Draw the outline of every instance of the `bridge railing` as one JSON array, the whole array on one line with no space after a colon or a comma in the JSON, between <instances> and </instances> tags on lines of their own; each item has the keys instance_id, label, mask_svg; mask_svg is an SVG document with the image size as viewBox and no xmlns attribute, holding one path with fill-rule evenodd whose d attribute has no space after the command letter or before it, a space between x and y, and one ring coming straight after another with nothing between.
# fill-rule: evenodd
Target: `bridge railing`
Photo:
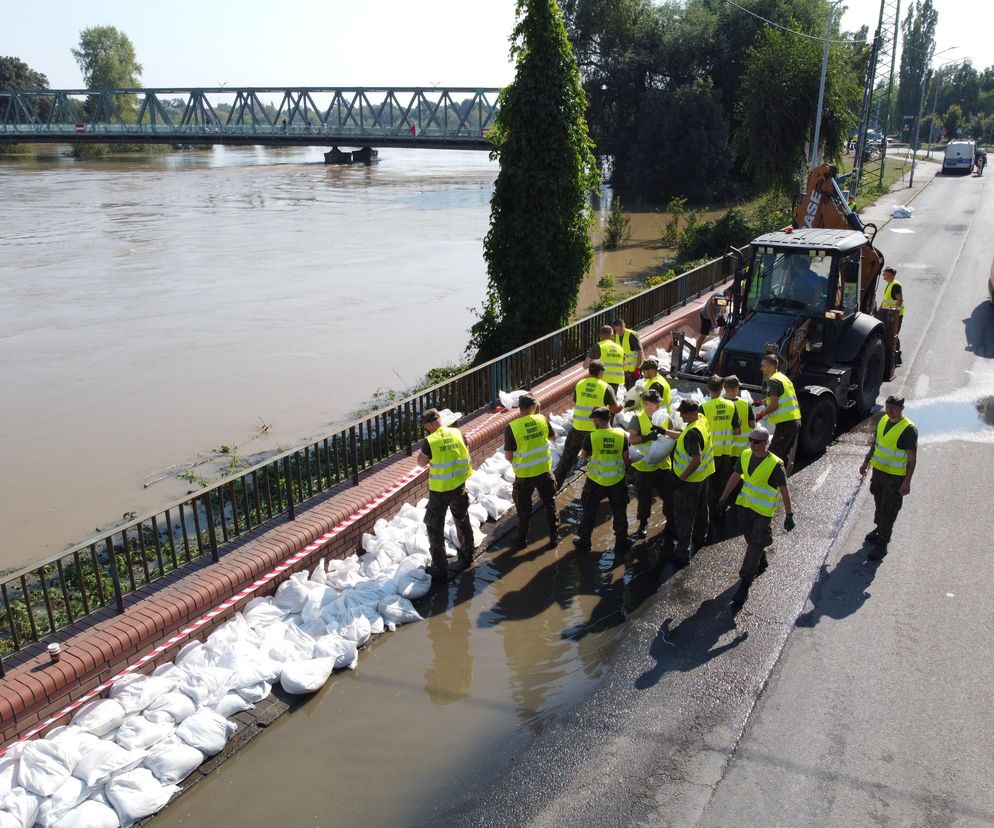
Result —
<instances>
[{"instance_id":1,"label":"bridge railing","mask_svg":"<svg viewBox=\"0 0 994 828\"><path fill-rule=\"evenodd\" d=\"M633 328L653 322L713 288L724 280L717 259L465 372L372 413L340 429L264 461L240 473L211 484L155 512L136 518L0 580L0 676L3 672L2 656L40 641L63 628L108 607L124 613L125 597L178 570L217 561L227 546L250 531L294 517L297 507L340 485L358 484L360 475L382 461L405 453L410 456L423 433L419 418L424 409L445 407L471 415L494 405L499 391L530 387L580 360L597 337L598 329L620 315Z\"/></svg>"}]
</instances>

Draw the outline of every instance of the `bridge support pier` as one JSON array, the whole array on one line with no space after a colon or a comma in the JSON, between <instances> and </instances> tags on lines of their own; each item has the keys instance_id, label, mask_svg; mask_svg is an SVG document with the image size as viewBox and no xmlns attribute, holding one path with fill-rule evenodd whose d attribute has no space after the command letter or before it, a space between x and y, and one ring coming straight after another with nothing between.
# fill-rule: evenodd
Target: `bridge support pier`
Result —
<instances>
[{"instance_id":1,"label":"bridge support pier","mask_svg":"<svg viewBox=\"0 0 994 828\"><path fill-rule=\"evenodd\" d=\"M334 147L323 155L326 164L349 164L353 163L353 152L342 152L338 147Z\"/></svg>"},{"instance_id":2,"label":"bridge support pier","mask_svg":"<svg viewBox=\"0 0 994 828\"><path fill-rule=\"evenodd\" d=\"M345 164L361 164L370 165L378 162L378 150L365 146L360 149L349 152L342 151L336 146L324 154L325 163L338 165Z\"/></svg>"}]
</instances>

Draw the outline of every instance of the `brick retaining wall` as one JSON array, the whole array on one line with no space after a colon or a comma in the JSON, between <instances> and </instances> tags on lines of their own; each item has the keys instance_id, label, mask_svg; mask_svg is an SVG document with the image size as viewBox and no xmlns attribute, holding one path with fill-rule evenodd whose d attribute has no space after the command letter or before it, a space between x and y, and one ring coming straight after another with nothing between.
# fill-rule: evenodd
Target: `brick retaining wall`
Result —
<instances>
[{"instance_id":1,"label":"brick retaining wall","mask_svg":"<svg viewBox=\"0 0 994 828\"><path fill-rule=\"evenodd\" d=\"M219 563L205 561L171 574L128 596L124 615L109 607L60 632L62 658L58 664L51 664L42 644L6 659L7 678L0 680L0 745L6 745L127 667L147 652L246 587L282 561L317 540L403 479L416 465L413 457L404 456L384 462L361 478L358 487L346 482L297 509L297 519L251 532L226 547ZM203 639L257 595L273 594L279 583L295 571L312 568L320 558L343 558L360 550L361 534L370 531L377 520L392 518L402 506L427 496L428 477L424 473L267 585L214 617L190 637ZM503 431L516 412L484 412L461 424L476 464L481 463L502 446ZM572 389L584 370L578 365L532 389L547 413L560 413L572 406ZM680 312L646 327L640 334L646 349L657 347L674 329L686 327L704 304L701 299ZM179 643L144 664L149 670L175 658Z\"/></svg>"}]
</instances>

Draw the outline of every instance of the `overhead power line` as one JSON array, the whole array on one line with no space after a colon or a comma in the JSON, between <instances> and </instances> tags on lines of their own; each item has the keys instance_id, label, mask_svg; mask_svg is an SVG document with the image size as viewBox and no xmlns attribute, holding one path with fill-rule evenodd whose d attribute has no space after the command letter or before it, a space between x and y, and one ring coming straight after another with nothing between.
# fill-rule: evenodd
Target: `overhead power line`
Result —
<instances>
[{"instance_id":1,"label":"overhead power line","mask_svg":"<svg viewBox=\"0 0 994 828\"><path fill-rule=\"evenodd\" d=\"M825 38L822 36L814 35L792 29L762 16L749 9L742 6L732 0L725 0L726 3L770 25L789 33L808 39L824 43ZM831 43L846 45L862 45L864 41L850 40L830 40Z\"/></svg>"}]
</instances>

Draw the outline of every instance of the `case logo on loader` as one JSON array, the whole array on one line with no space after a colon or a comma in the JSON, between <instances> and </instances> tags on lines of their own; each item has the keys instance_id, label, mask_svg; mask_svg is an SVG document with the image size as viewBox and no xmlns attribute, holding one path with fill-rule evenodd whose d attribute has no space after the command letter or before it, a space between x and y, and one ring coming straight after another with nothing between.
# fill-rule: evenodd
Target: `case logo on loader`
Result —
<instances>
[{"instance_id":1,"label":"case logo on loader","mask_svg":"<svg viewBox=\"0 0 994 828\"><path fill-rule=\"evenodd\" d=\"M817 189L813 189L810 193L808 199L808 203L806 209L806 216L804 222L805 227L812 228L815 217L820 206L821 194Z\"/></svg>"}]
</instances>

